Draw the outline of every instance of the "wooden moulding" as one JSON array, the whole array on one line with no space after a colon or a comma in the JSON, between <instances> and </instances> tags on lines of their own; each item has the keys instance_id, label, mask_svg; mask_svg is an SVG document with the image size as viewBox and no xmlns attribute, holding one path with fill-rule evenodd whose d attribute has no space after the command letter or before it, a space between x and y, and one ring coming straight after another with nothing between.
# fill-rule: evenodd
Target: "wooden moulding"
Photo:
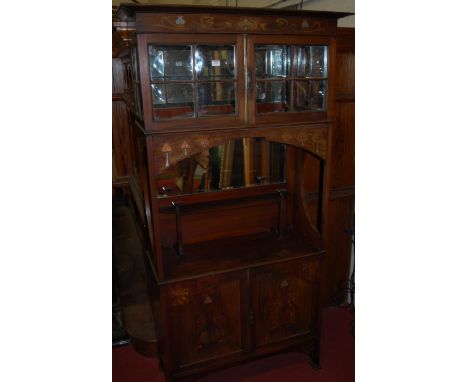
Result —
<instances>
[{"instance_id":1,"label":"wooden moulding","mask_svg":"<svg viewBox=\"0 0 468 382\"><path fill-rule=\"evenodd\" d=\"M157 32L182 33L245 33L268 34L298 34L331 35L336 33L336 20L341 17L348 16L352 13L305 11L294 11L270 9L246 8L236 8L196 6L184 7L185 6L123 5L117 11L116 16L117 20L136 20L137 28L137 33L153 33Z\"/></svg>"},{"instance_id":2,"label":"wooden moulding","mask_svg":"<svg viewBox=\"0 0 468 382\"><path fill-rule=\"evenodd\" d=\"M273 34L298 34L331 35L335 33L336 27L336 21L334 20L303 17L281 17L277 15L271 16L262 15L260 16L251 15L247 16L243 15L233 15L206 13L197 14L183 13L183 11L166 14L150 14L140 13L136 15L138 33L172 32L191 33L242 33Z\"/></svg>"}]
</instances>

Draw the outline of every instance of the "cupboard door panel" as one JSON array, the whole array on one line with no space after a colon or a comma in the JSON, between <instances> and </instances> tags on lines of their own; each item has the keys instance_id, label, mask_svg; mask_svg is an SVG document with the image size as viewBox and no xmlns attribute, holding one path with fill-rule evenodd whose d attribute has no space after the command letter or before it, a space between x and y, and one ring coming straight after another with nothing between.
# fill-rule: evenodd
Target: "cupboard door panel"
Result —
<instances>
[{"instance_id":1,"label":"cupboard door panel","mask_svg":"<svg viewBox=\"0 0 468 382\"><path fill-rule=\"evenodd\" d=\"M171 339L171 350L173 354L176 366L182 367L235 353L241 352L243 345L243 331L241 313L245 298L245 272L232 272L234 273L204 277L198 279L173 283L162 288L162 296L168 309L169 338Z\"/></svg>"},{"instance_id":2,"label":"cupboard door panel","mask_svg":"<svg viewBox=\"0 0 468 382\"><path fill-rule=\"evenodd\" d=\"M256 269L253 273L252 286L252 306L255 319L254 323L255 341L257 347L298 335L310 333L313 329L317 321L318 286L320 265L320 259L316 257L301 259L270 265Z\"/></svg>"}]
</instances>

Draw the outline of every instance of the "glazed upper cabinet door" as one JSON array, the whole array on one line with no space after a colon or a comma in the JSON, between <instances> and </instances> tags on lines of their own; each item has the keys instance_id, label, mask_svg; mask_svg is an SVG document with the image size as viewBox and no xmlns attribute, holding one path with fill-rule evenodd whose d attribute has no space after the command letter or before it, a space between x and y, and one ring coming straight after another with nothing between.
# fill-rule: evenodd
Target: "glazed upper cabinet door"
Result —
<instances>
[{"instance_id":1,"label":"glazed upper cabinet door","mask_svg":"<svg viewBox=\"0 0 468 382\"><path fill-rule=\"evenodd\" d=\"M161 298L168 311L168 334L171 341L171 350L176 366L180 368L211 359L218 358L241 352L245 345L246 332L245 328L246 302L246 272L232 272L226 274L203 277L193 280L183 281L170 284L161 288Z\"/></svg>"},{"instance_id":2,"label":"glazed upper cabinet door","mask_svg":"<svg viewBox=\"0 0 468 382\"><path fill-rule=\"evenodd\" d=\"M300 36L291 37L285 36L250 36L248 40L247 56L248 60L247 77L248 119L250 124L297 122L303 122L327 119L327 113L331 104L330 83L330 64L333 57L333 44L331 39Z\"/></svg>"},{"instance_id":3,"label":"glazed upper cabinet door","mask_svg":"<svg viewBox=\"0 0 468 382\"><path fill-rule=\"evenodd\" d=\"M309 334L314 330L318 317L317 306L318 302L320 257L315 256L273 264L258 268L253 271L252 284L252 302L254 329L254 340L256 347L258 347L297 336Z\"/></svg>"},{"instance_id":4,"label":"glazed upper cabinet door","mask_svg":"<svg viewBox=\"0 0 468 382\"><path fill-rule=\"evenodd\" d=\"M187 35L143 34L138 36L143 98L146 128L152 130L178 130L243 126L245 122L244 71L243 60L243 39L235 35Z\"/></svg>"}]
</instances>

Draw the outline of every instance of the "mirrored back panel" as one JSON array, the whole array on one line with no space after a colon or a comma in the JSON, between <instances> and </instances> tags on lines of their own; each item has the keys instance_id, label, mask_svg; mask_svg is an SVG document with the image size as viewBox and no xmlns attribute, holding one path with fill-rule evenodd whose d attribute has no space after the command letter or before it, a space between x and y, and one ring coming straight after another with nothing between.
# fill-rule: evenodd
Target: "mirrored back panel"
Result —
<instances>
[{"instance_id":1,"label":"mirrored back panel","mask_svg":"<svg viewBox=\"0 0 468 382\"><path fill-rule=\"evenodd\" d=\"M285 145L262 138L240 138L228 140L225 144L206 149L176 163L157 176L158 197L164 197L176 195L215 191L285 182Z\"/></svg>"}]
</instances>

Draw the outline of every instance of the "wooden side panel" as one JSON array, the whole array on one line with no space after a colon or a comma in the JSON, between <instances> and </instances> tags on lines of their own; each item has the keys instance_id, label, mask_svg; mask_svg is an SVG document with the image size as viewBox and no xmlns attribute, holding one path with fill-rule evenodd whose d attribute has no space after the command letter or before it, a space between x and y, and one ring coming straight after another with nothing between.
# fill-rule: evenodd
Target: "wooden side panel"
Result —
<instances>
[{"instance_id":1,"label":"wooden side panel","mask_svg":"<svg viewBox=\"0 0 468 382\"><path fill-rule=\"evenodd\" d=\"M337 60L335 73L336 75L336 96L339 97L345 95L354 97L355 89L355 79L354 75L355 69L355 59L353 51L349 52L338 51L337 56Z\"/></svg>"},{"instance_id":2,"label":"wooden side panel","mask_svg":"<svg viewBox=\"0 0 468 382\"><path fill-rule=\"evenodd\" d=\"M125 103L121 97L124 90L124 78L123 67L121 59L115 58L112 61L112 91L113 95L112 110L112 146L114 157L114 163L115 175L118 177L123 177L131 174L132 161L131 152L131 142L129 116L129 112Z\"/></svg>"},{"instance_id":3,"label":"wooden side panel","mask_svg":"<svg viewBox=\"0 0 468 382\"><path fill-rule=\"evenodd\" d=\"M354 196L335 199L331 199L329 203L328 218L330 222L329 227L329 239L327 245L327 255L324 260L323 269L323 274L321 290L322 300L325 304L330 304L334 305L342 302L345 297L348 283L350 263L351 247L351 238L349 231L353 224L354 200Z\"/></svg>"},{"instance_id":4,"label":"wooden side panel","mask_svg":"<svg viewBox=\"0 0 468 382\"><path fill-rule=\"evenodd\" d=\"M320 264L320 258L315 257L308 258L265 266L254 270L252 277L252 304L255 320L254 327L256 346L259 347L295 336L309 334L314 328L317 321L318 287Z\"/></svg>"},{"instance_id":5,"label":"wooden side panel","mask_svg":"<svg viewBox=\"0 0 468 382\"><path fill-rule=\"evenodd\" d=\"M336 84L335 103L335 111L336 123L334 127L333 141L333 151L331 163L332 171L331 188L338 188L354 186L354 147L355 115L354 111L355 107L355 87L354 72L355 66L354 43L354 30L341 31L338 44L337 63L335 72L337 80Z\"/></svg>"},{"instance_id":6,"label":"wooden side panel","mask_svg":"<svg viewBox=\"0 0 468 382\"><path fill-rule=\"evenodd\" d=\"M355 136L354 123L355 112L354 102L336 102L335 110L337 122L334 131L333 138L333 153L331 159L331 189L347 187L353 187L355 182L354 140Z\"/></svg>"},{"instance_id":7,"label":"wooden side panel","mask_svg":"<svg viewBox=\"0 0 468 382\"><path fill-rule=\"evenodd\" d=\"M242 311L246 300L246 272L234 272L226 274L204 277L198 279L171 284L161 287L161 296L168 315L167 319L168 331L167 336L170 340L170 350L172 354L175 368L179 368L241 352L244 346L243 341L244 336L243 319Z\"/></svg>"},{"instance_id":8,"label":"wooden side panel","mask_svg":"<svg viewBox=\"0 0 468 382\"><path fill-rule=\"evenodd\" d=\"M118 177L131 175L132 162L131 164L131 140L127 107L123 101L113 101L112 106L112 146L114 155L116 172Z\"/></svg>"},{"instance_id":9,"label":"wooden side panel","mask_svg":"<svg viewBox=\"0 0 468 382\"><path fill-rule=\"evenodd\" d=\"M303 189L303 203L307 208L305 209L308 214L310 223L318 232L318 214L319 200L320 176L319 178L320 170L320 160L317 158L309 154L310 155L304 155L304 169L303 171L306 175L301 186Z\"/></svg>"},{"instance_id":10,"label":"wooden side panel","mask_svg":"<svg viewBox=\"0 0 468 382\"><path fill-rule=\"evenodd\" d=\"M327 254L324 264L321 294L323 301L328 304L340 303L344 297L349 273L351 250L351 238L345 231L353 227L354 202L354 180L355 176L354 161L355 114L354 91L354 28L338 28L335 74L335 89L334 107L335 121L333 128L331 154L328 159L330 172L330 196L327 216L325 217L327 228L326 246ZM317 178L319 167L312 164L310 158L306 158L305 166L308 170L310 179ZM313 200L309 208L312 217L315 213ZM305 183L313 190L312 184Z\"/></svg>"}]
</instances>

